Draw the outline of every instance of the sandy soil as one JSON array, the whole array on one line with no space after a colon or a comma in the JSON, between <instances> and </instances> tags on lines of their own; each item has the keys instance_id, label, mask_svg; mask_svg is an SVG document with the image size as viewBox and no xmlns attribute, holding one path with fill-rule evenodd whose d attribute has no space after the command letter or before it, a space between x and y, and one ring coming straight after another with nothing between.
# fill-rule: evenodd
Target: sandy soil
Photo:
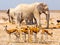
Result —
<instances>
[{"instance_id":1,"label":"sandy soil","mask_svg":"<svg viewBox=\"0 0 60 45\"><path fill-rule=\"evenodd\" d=\"M48 39L47 39L45 34L44 33L44 37L43 37L46 42L47 40L47 43L42 42L44 43L40 42L41 37L41 33L40 31L37 35L38 41L37 42L39 43L23 43L24 42L23 39L24 41L23 37L24 39L24 35L21 34L21 38L20 36L21 40L20 40L22 43L17 43L16 40L16 36L13 34L11 34L10 42L9 40L9 36L4 29L6 29L3 27L7 24L8 25L8 29L11 28L15 28L16 26L8 23L8 17L6 13L2 12L0 12L0 45L60 45L60 29L46 29L50 32L53 32L53 36L52 37L48 35ZM51 27L57 26L58 28L57 24L57 20L60 20L60 12L56 12L52 11L54 12L50 12L50 27ZM46 19L45 21L46 18L44 14L42 14L41 17L41 21L42 27L46 27ZM32 37L34 41L34 36L32 36ZM43 15L44 15L44 16L43 17ZM52 23L53 23L53 24L52 25ZM28 36L27 35L27 37L28 37Z\"/></svg>"}]
</instances>

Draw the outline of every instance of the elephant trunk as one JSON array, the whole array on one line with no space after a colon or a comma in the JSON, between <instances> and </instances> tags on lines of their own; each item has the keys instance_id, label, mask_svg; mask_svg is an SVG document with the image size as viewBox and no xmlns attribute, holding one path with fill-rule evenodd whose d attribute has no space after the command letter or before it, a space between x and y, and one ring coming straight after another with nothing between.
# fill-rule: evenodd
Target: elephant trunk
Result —
<instances>
[{"instance_id":1,"label":"elephant trunk","mask_svg":"<svg viewBox=\"0 0 60 45\"><path fill-rule=\"evenodd\" d=\"M49 28L49 24L50 12L48 10L48 14L46 14L47 26L47 28Z\"/></svg>"}]
</instances>

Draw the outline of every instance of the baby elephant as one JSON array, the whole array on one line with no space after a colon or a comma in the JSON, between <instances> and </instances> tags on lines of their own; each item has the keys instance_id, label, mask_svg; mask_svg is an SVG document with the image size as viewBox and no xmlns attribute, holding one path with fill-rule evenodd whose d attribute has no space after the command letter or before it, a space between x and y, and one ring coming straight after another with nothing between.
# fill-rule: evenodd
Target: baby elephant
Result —
<instances>
[{"instance_id":1,"label":"baby elephant","mask_svg":"<svg viewBox=\"0 0 60 45\"><path fill-rule=\"evenodd\" d=\"M28 25L37 24L37 21L33 14L34 13L32 13L28 15L24 15L22 11L21 13L19 13L17 17L17 21L19 24L20 25L23 21L24 19L26 23Z\"/></svg>"}]
</instances>

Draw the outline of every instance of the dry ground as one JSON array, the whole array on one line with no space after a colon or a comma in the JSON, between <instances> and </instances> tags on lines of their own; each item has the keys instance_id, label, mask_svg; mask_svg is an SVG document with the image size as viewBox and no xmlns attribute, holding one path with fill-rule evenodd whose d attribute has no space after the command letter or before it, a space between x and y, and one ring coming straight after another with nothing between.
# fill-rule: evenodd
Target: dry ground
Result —
<instances>
[{"instance_id":1,"label":"dry ground","mask_svg":"<svg viewBox=\"0 0 60 45\"><path fill-rule=\"evenodd\" d=\"M16 43L16 38L14 34L11 35L11 40L10 38L11 42L9 42L9 36L4 29L4 25L6 25L6 21L8 23L7 19L8 21L8 17L6 13L4 12L0 12L0 45L59 45L60 43L60 29L46 29L50 32L53 32L53 36L51 37L52 36L48 36L48 39L45 38L46 36L44 34L44 37L45 41L47 41L49 42L45 44L44 42L43 44L41 43ZM50 27L55 26L56 26L57 22L58 19L59 21L60 17L60 11L50 11ZM43 26L46 27L46 22L45 18L46 18L44 14L41 15L41 20L42 28ZM38 39L39 42L41 37L40 31L37 35ZM10 27L15 28L15 25L8 24L8 28L12 28ZM22 34L20 42L21 40L23 42L23 38L24 36ZM43 17L43 15L44 15L44 16ZM52 23L54 24L51 24ZM33 37L33 36L32 35L32 37Z\"/></svg>"}]
</instances>

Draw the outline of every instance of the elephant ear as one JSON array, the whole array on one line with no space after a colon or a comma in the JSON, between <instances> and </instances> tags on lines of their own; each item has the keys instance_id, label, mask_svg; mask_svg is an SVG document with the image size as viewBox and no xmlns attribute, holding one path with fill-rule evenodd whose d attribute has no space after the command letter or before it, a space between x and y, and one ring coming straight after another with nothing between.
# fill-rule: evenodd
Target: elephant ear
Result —
<instances>
[{"instance_id":1,"label":"elephant ear","mask_svg":"<svg viewBox=\"0 0 60 45\"><path fill-rule=\"evenodd\" d=\"M49 10L48 7L48 5L47 4L43 4L44 10L47 10L45 11Z\"/></svg>"},{"instance_id":2,"label":"elephant ear","mask_svg":"<svg viewBox=\"0 0 60 45\"><path fill-rule=\"evenodd\" d=\"M10 10L9 8L7 11L7 14L9 14Z\"/></svg>"},{"instance_id":3,"label":"elephant ear","mask_svg":"<svg viewBox=\"0 0 60 45\"><path fill-rule=\"evenodd\" d=\"M39 13L42 13L44 8L43 5L43 3L41 3L37 5L37 10L38 8Z\"/></svg>"}]
</instances>

